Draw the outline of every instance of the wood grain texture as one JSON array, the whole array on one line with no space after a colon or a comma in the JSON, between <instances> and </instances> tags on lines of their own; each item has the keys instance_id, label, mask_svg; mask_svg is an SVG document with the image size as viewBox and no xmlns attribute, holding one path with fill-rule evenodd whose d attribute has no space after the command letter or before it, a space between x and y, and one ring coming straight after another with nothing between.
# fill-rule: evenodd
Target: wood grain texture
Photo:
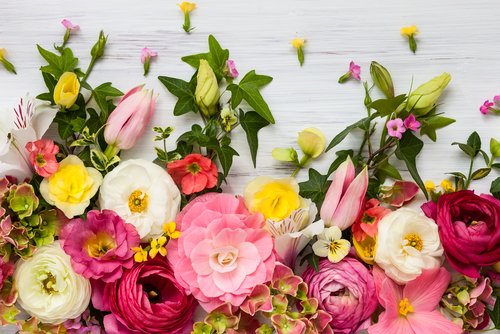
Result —
<instances>
[{"instance_id":1,"label":"wood grain texture","mask_svg":"<svg viewBox=\"0 0 500 334\"><path fill-rule=\"evenodd\" d=\"M165 75L188 79L193 69L180 61L181 56L206 51L208 34L214 34L224 48L229 48L241 74L254 69L275 79L263 92L278 123L261 131L257 168L253 170L244 134L240 130L233 136L240 155L235 161L226 190L239 193L250 179L258 175L286 176L292 171L271 158L271 148L294 146L297 132L306 126L313 125L323 130L329 139L349 124L364 116L363 89L360 83L352 81L340 86L336 81L347 69L349 61L353 60L362 66L362 77L368 80L368 66L371 60L378 60L391 71L398 93L408 92L412 81L417 85L445 71L451 73L453 79L442 99L441 111L458 120L455 124L438 132L438 143L427 141L417 163L423 179L441 180L447 171L464 171L468 166L458 149L449 145L454 141L465 141L470 132L477 129L486 143L493 136L499 137L500 117L482 116L477 109L484 100L500 93L500 51L499 18L500 2L488 0L431 0L409 1L387 0L382 1L364 0L337 1L329 0L306 1L302 0L200 0L196 11L192 13L192 25L197 28L189 36L182 31L182 16L174 0L107 0L64 1L50 0L1 0L0 5L0 47L7 48L9 57L17 67L18 75L13 76L0 69L0 106L10 108L28 91L36 95L45 89L38 69L43 62L35 47L36 42L48 48L61 41L64 31L59 21L66 17L81 26L81 30L71 37L70 45L80 59L81 67L85 69L90 59L89 52L101 28L110 36L104 59L97 64L89 80L92 85L109 80L124 91L142 82L159 92L158 106L152 125L174 125L178 136L196 119L190 116L173 118L172 112L175 100L159 83L156 76ZM421 31L416 56L409 51L406 40L399 35L400 26L417 23ZM148 133L125 157L153 158L152 133ZM152 62L150 75L144 79L139 58L143 46L157 50L160 56ZM300 68L290 42L296 36L306 37L305 64ZM333 151L313 164L324 173L332 160ZM352 134L338 149L358 146L360 138ZM488 191L489 183L485 181L474 185L480 191ZM304 179L307 173L301 172L297 178Z\"/></svg>"}]
</instances>

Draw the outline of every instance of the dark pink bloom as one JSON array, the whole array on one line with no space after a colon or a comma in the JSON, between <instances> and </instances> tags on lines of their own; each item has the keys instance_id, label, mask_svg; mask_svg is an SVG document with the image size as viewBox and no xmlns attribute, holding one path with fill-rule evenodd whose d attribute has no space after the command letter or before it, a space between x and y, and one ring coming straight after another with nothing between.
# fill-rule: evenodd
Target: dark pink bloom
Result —
<instances>
[{"instance_id":1,"label":"dark pink bloom","mask_svg":"<svg viewBox=\"0 0 500 334\"><path fill-rule=\"evenodd\" d=\"M386 126L388 131L389 136L400 139L402 138L402 135L406 130L402 119L398 118L388 121Z\"/></svg>"},{"instance_id":2,"label":"dark pink bloom","mask_svg":"<svg viewBox=\"0 0 500 334\"><path fill-rule=\"evenodd\" d=\"M25 147L29 154L29 158L30 162L38 174L43 177L49 177L58 170L59 164L56 159L55 155L59 152L59 147L52 140L46 139L40 139L33 142L28 142Z\"/></svg>"},{"instance_id":3,"label":"dark pink bloom","mask_svg":"<svg viewBox=\"0 0 500 334\"><path fill-rule=\"evenodd\" d=\"M440 196L437 203L431 202L422 205L422 209L427 216L435 220L439 228L439 235L448 261L455 270L467 276L479 279L481 267L492 265L500 261L500 213L500 201L490 195L476 195L471 191L463 190L457 192L444 194Z\"/></svg>"},{"instance_id":4,"label":"dark pink bloom","mask_svg":"<svg viewBox=\"0 0 500 334\"><path fill-rule=\"evenodd\" d=\"M64 226L59 235L64 250L71 258L71 262L73 267L76 272L87 278L99 279L105 282L113 282L120 278L124 269L130 269L134 263L133 257L134 253L130 248L139 246L140 238L134 226L125 222L121 217L111 210L92 210L88 212L86 221L79 219L74 219Z\"/></svg>"},{"instance_id":5,"label":"dark pink bloom","mask_svg":"<svg viewBox=\"0 0 500 334\"><path fill-rule=\"evenodd\" d=\"M479 109L481 113L485 115L489 113L491 108L494 106L494 103L488 100L487 100L482 104Z\"/></svg>"},{"instance_id":6,"label":"dark pink bloom","mask_svg":"<svg viewBox=\"0 0 500 334\"><path fill-rule=\"evenodd\" d=\"M71 30L76 30L80 29L80 26L78 25L73 24L70 20L66 19L63 19L61 22L61 23L66 29Z\"/></svg>"},{"instance_id":7,"label":"dark pink bloom","mask_svg":"<svg viewBox=\"0 0 500 334\"><path fill-rule=\"evenodd\" d=\"M5 282L13 273L14 269L14 265L10 262L5 262L3 257L0 257L0 290L2 289Z\"/></svg>"},{"instance_id":8,"label":"dark pink bloom","mask_svg":"<svg viewBox=\"0 0 500 334\"><path fill-rule=\"evenodd\" d=\"M353 62L352 60L349 65L349 72L351 73L352 77L359 81L361 80L360 75L361 71L361 67Z\"/></svg>"},{"instance_id":9,"label":"dark pink bloom","mask_svg":"<svg viewBox=\"0 0 500 334\"><path fill-rule=\"evenodd\" d=\"M227 68L227 72L229 76L233 78L237 78L239 75L239 73L236 67L236 62L235 64L234 60L227 60L226 64Z\"/></svg>"},{"instance_id":10,"label":"dark pink bloom","mask_svg":"<svg viewBox=\"0 0 500 334\"><path fill-rule=\"evenodd\" d=\"M404 121L404 125L407 130L416 131L420 129L421 123L417 120L413 114L410 114Z\"/></svg>"}]
</instances>

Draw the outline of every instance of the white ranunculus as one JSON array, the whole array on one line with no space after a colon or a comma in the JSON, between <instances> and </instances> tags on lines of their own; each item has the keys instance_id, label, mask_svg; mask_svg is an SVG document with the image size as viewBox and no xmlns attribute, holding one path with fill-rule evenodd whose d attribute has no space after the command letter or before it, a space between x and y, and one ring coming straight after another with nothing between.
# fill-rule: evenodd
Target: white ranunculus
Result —
<instances>
[{"instance_id":1,"label":"white ranunculus","mask_svg":"<svg viewBox=\"0 0 500 334\"><path fill-rule=\"evenodd\" d=\"M91 286L89 280L75 273L71 265L70 258L62 249L58 241L50 245L40 247L32 257L26 260L18 260L14 274L14 283L18 292L17 303L28 313L44 323L59 324L67 320L76 318L88 307L91 296Z\"/></svg>"},{"instance_id":2,"label":"white ranunculus","mask_svg":"<svg viewBox=\"0 0 500 334\"><path fill-rule=\"evenodd\" d=\"M385 270L386 275L390 277L398 283L403 284L414 279L420 275L424 269L429 269L439 267L442 263L443 249L439 237L437 224L432 220L428 218L421 212L406 208L401 208L387 215L379 222L378 227L377 243L374 261Z\"/></svg>"},{"instance_id":3,"label":"white ranunculus","mask_svg":"<svg viewBox=\"0 0 500 334\"><path fill-rule=\"evenodd\" d=\"M114 211L129 223L135 226L142 240L146 241L151 237L157 237L163 233L162 228L164 224L174 220L180 208L181 195L179 190L169 174L161 167L151 162L140 159L131 159L121 163L112 171L105 176L100 191L99 204L101 209L109 209Z\"/></svg>"}]
</instances>

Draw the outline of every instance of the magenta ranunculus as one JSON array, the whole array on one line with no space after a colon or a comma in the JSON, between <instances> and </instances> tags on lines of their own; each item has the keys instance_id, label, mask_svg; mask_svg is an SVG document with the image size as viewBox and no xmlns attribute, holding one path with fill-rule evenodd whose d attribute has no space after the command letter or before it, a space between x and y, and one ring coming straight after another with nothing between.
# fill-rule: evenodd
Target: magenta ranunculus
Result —
<instances>
[{"instance_id":1,"label":"magenta ranunculus","mask_svg":"<svg viewBox=\"0 0 500 334\"><path fill-rule=\"evenodd\" d=\"M309 288L308 296L316 298L319 302L319 308L324 310L330 314L333 318L330 324L335 334L351 334L358 333L359 330L366 329L370 324L370 317L375 310L378 304L376 295L374 278L370 272L362 263L352 257L347 257L338 263L333 263L325 259L319 262L319 270L317 273L310 265L302 275Z\"/></svg>"},{"instance_id":2,"label":"magenta ranunculus","mask_svg":"<svg viewBox=\"0 0 500 334\"><path fill-rule=\"evenodd\" d=\"M92 210L88 212L86 221L79 219L74 219L64 226L59 235L64 251L71 257L71 261L74 271L87 278L99 279L105 282L112 282L116 280L121 276L124 269L132 268L133 262L133 257L134 253L130 248L138 246L140 242L140 238L134 226L127 223L113 211L109 210L97 211L99 210Z\"/></svg>"},{"instance_id":3,"label":"magenta ranunculus","mask_svg":"<svg viewBox=\"0 0 500 334\"><path fill-rule=\"evenodd\" d=\"M164 257L158 256L146 262L137 263L130 269L125 270L121 278L112 283L104 284L99 281L92 281L93 294L92 302L95 307L102 311L112 312L104 317L104 326L107 334L163 333L180 334L189 333L192 326L192 320L197 304L193 296L187 295L184 289L175 279L173 270Z\"/></svg>"},{"instance_id":4,"label":"magenta ranunculus","mask_svg":"<svg viewBox=\"0 0 500 334\"><path fill-rule=\"evenodd\" d=\"M242 199L226 194L219 194L211 193L198 197L186 206L176 219L182 233L180 238L169 243L169 260L173 263L175 275L181 285L191 292L206 311L210 311L228 301L234 306L240 306L256 285L264 283L271 279L275 265L275 256L273 252L274 243L270 234L263 229L264 219L260 214L249 214Z\"/></svg>"},{"instance_id":5,"label":"magenta ranunculus","mask_svg":"<svg viewBox=\"0 0 500 334\"><path fill-rule=\"evenodd\" d=\"M480 267L492 265L500 261L500 201L492 196L484 194L479 196L470 191L465 190L440 196L437 203L429 202L423 205L422 209L427 216L434 219L437 223L440 237L448 262L456 271L473 278L480 278Z\"/></svg>"}]
</instances>

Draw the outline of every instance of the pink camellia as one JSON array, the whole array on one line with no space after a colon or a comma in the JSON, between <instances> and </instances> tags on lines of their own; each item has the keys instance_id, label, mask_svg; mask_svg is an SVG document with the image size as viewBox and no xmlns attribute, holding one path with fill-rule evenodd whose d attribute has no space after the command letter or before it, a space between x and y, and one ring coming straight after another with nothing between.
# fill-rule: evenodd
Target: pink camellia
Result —
<instances>
[{"instance_id":1,"label":"pink camellia","mask_svg":"<svg viewBox=\"0 0 500 334\"><path fill-rule=\"evenodd\" d=\"M221 194L209 193L195 199L187 205L177 217L177 223L182 233L180 238L169 243L169 260L173 263L175 275L180 284L194 295L204 309L209 312L224 303L229 302L234 306L240 306L243 302L252 292L255 286L271 280L275 265L275 256L273 252L274 243L270 234L263 229L264 219L261 214L250 214L246 208L242 199L228 194Z\"/></svg>"},{"instance_id":2,"label":"pink camellia","mask_svg":"<svg viewBox=\"0 0 500 334\"><path fill-rule=\"evenodd\" d=\"M52 140L46 139L40 139L33 142L28 142L25 147L29 154L29 159L37 174L43 177L49 177L58 170L59 164L56 159L55 155L59 152L59 147Z\"/></svg>"},{"instance_id":3,"label":"pink camellia","mask_svg":"<svg viewBox=\"0 0 500 334\"><path fill-rule=\"evenodd\" d=\"M326 227L337 226L342 230L349 228L355 221L359 213L363 206L364 200L368 185L368 172L365 167L362 172L355 176L355 169L351 159L348 157L346 161L341 164L335 172L331 183L320 211L320 215Z\"/></svg>"},{"instance_id":4,"label":"pink camellia","mask_svg":"<svg viewBox=\"0 0 500 334\"><path fill-rule=\"evenodd\" d=\"M480 267L491 266L500 261L500 201L492 196L484 194L479 196L468 190L464 190L439 196L437 204L431 201L422 205L422 209L427 216L435 220L439 228L439 234L447 260L456 271L472 278L480 278Z\"/></svg>"},{"instance_id":5,"label":"pink camellia","mask_svg":"<svg viewBox=\"0 0 500 334\"><path fill-rule=\"evenodd\" d=\"M234 60L227 60L226 65L227 73L230 77L235 78L239 77L239 73L236 67L236 62L235 64Z\"/></svg>"},{"instance_id":6,"label":"pink camellia","mask_svg":"<svg viewBox=\"0 0 500 334\"><path fill-rule=\"evenodd\" d=\"M387 122L386 126L388 131L389 136L400 139L402 138L402 134L406 131L403 120L399 118L397 118Z\"/></svg>"},{"instance_id":7,"label":"pink camellia","mask_svg":"<svg viewBox=\"0 0 500 334\"><path fill-rule=\"evenodd\" d=\"M195 299L191 296L186 294L183 287L176 281L173 270L164 257L158 256L145 262L137 263L130 269L125 270L120 278L112 283L104 284L100 281L93 281L92 303L98 310L112 312L104 317L103 322L106 334L132 334L141 333L148 334L159 333L180 334L189 333L192 326L192 318L197 305Z\"/></svg>"},{"instance_id":8,"label":"pink camellia","mask_svg":"<svg viewBox=\"0 0 500 334\"><path fill-rule=\"evenodd\" d=\"M167 166L167 170L174 181L181 189L184 194L188 195L215 187L217 185L218 177L217 165L210 159L200 154L192 153L179 160L171 161Z\"/></svg>"},{"instance_id":9,"label":"pink camellia","mask_svg":"<svg viewBox=\"0 0 500 334\"><path fill-rule=\"evenodd\" d=\"M304 281L309 287L308 296L315 298L319 301L318 308L324 310L329 313L332 317L330 324L335 334L353 334L370 326L370 317L375 310L378 304L375 292L375 283L373 277L370 272L362 263L352 257L347 257L337 263L333 263L325 259L320 261L319 266L319 271L315 271L310 265L302 275Z\"/></svg>"},{"instance_id":10,"label":"pink camellia","mask_svg":"<svg viewBox=\"0 0 500 334\"><path fill-rule=\"evenodd\" d=\"M124 150L132 148L141 136L149 122L153 114L154 110L156 97L153 94L153 90L144 89L142 85L132 89L123 96L117 106L108 118L106 126L104 130L104 136L107 144L113 147Z\"/></svg>"},{"instance_id":11,"label":"pink camellia","mask_svg":"<svg viewBox=\"0 0 500 334\"><path fill-rule=\"evenodd\" d=\"M59 235L64 251L71 257L71 261L74 271L87 278L99 279L105 282L115 282L122 274L124 269L132 268L134 252L130 248L139 246L140 238L134 226L127 223L113 211L109 210L97 211L99 210L92 210L88 212L86 221L79 219L74 219L64 226Z\"/></svg>"}]
</instances>

